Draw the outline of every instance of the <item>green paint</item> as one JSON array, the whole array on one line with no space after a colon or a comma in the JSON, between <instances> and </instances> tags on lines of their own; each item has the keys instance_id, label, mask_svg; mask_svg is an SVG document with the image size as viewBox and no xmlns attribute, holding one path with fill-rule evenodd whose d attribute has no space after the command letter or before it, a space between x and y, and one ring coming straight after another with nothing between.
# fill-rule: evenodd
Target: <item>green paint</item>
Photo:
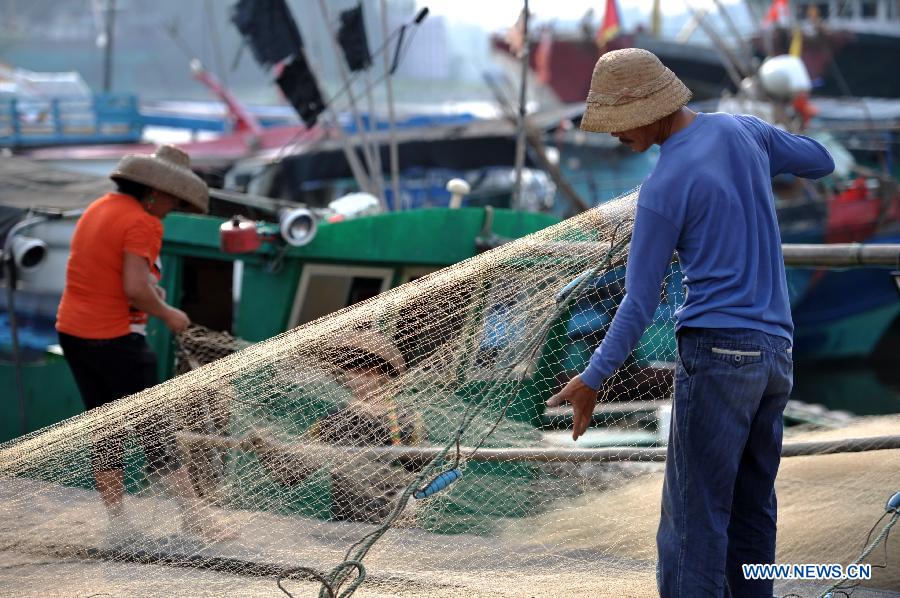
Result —
<instances>
[{"instance_id":1,"label":"green paint","mask_svg":"<svg viewBox=\"0 0 900 598\"><path fill-rule=\"evenodd\" d=\"M84 407L68 366L61 356L48 353L42 362L22 364L22 370L28 431L34 431L74 416L84 411ZM0 362L0 388L5 389L2 409L5 415L0 420L0 443L21 436L19 413L18 395L12 391L16 388L14 363L9 362Z\"/></svg>"},{"instance_id":2,"label":"green paint","mask_svg":"<svg viewBox=\"0 0 900 598\"><path fill-rule=\"evenodd\" d=\"M293 260L362 264L449 265L476 255L475 241L484 226L485 210L480 208L445 209L434 208L389 213L337 223L321 222L316 236L309 245L288 249L285 261ZM220 253L218 229L223 219L174 213L165 220L164 252L230 260L237 259L248 260L248 256L236 256ZM491 231L502 237L518 238L558 223L559 219L553 215L495 209ZM249 259L264 262L275 257L278 249L267 243Z\"/></svg>"},{"instance_id":3,"label":"green paint","mask_svg":"<svg viewBox=\"0 0 900 598\"><path fill-rule=\"evenodd\" d=\"M282 332L286 329L302 267L302 261L295 259L286 259L278 272L272 272L266 263L250 262L244 266L241 302L238 310L234 333L241 338L253 342L262 341Z\"/></svg>"}]
</instances>

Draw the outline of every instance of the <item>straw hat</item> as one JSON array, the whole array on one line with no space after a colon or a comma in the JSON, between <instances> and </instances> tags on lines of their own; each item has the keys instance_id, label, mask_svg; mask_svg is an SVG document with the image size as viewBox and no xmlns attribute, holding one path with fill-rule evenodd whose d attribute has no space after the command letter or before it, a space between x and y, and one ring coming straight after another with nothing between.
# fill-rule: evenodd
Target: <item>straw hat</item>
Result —
<instances>
[{"instance_id":1,"label":"straw hat","mask_svg":"<svg viewBox=\"0 0 900 598\"><path fill-rule=\"evenodd\" d=\"M581 123L581 130L593 132L616 132L629 130L653 123L683 107L691 97L691 92L671 70L664 66L654 54L642 49L630 48L604 53L595 64L585 110Z\"/></svg>"},{"instance_id":2,"label":"straw hat","mask_svg":"<svg viewBox=\"0 0 900 598\"><path fill-rule=\"evenodd\" d=\"M388 338L376 331L369 329L356 329L346 336L329 341L322 351L324 358L342 368L365 367L380 367L384 372L393 377L403 374L406 370L405 359L394 343Z\"/></svg>"},{"instance_id":3,"label":"straw hat","mask_svg":"<svg viewBox=\"0 0 900 598\"><path fill-rule=\"evenodd\" d=\"M198 213L208 213L208 187L190 168L190 159L186 153L171 145L162 145L152 155L130 154L123 157L110 177L114 180L122 179L132 181L169 194L189 204Z\"/></svg>"}]
</instances>

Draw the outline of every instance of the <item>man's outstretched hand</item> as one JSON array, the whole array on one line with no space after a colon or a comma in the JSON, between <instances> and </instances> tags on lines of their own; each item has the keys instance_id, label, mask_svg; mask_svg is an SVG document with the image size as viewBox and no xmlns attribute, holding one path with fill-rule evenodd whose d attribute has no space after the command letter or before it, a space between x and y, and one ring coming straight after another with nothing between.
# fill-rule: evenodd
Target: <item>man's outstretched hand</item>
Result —
<instances>
[{"instance_id":1,"label":"man's outstretched hand","mask_svg":"<svg viewBox=\"0 0 900 598\"><path fill-rule=\"evenodd\" d=\"M597 402L597 391L586 385L578 376L574 376L561 391L551 397L545 404L549 407L556 407L571 402L573 409L573 440L577 440L586 430L592 421L593 411Z\"/></svg>"}]
</instances>

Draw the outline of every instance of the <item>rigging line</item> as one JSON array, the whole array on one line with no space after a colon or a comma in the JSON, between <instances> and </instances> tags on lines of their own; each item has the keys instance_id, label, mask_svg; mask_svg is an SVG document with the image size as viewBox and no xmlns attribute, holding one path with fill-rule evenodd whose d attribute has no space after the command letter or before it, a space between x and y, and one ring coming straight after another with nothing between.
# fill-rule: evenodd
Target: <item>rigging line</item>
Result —
<instances>
[{"instance_id":1,"label":"rigging line","mask_svg":"<svg viewBox=\"0 0 900 598\"><path fill-rule=\"evenodd\" d=\"M224 61L223 52L214 13L211 0L204 0L204 5L206 12L210 30L210 36L213 49L213 57L218 75L222 85L225 90L229 88L227 76L227 71L224 66Z\"/></svg>"},{"instance_id":2,"label":"rigging line","mask_svg":"<svg viewBox=\"0 0 900 598\"><path fill-rule=\"evenodd\" d=\"M327 99L323 101L323 106L339 112L333 105L338 98L347 92L360 75L361 71L350 74L346 84L342 86ZM292 149L301 137L309 131L304 127L282 146L274 159L279 162L284 156L288 149ZM396 59L398 63L406 56L419 27L412 27L412 33L406 38L405 45L398 46ZM391 34L388 39L384 42L372 53L373 59L384 51L386 45L396 37L402 28L409 28L410 23L402 25ZM372 89L393 75L393 70L382 70L382 74L368 85L366 89ZM343 111L347 111L345 106Z\"/></svg>"}]
</instances>

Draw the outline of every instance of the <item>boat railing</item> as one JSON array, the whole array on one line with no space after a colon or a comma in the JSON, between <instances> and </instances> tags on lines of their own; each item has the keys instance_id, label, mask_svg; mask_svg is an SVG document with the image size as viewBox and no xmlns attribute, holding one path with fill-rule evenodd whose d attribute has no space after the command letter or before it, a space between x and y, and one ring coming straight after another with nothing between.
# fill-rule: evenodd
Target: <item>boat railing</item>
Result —
<instances>
[{"instance_id":1,"label":"boat railing","mask_svg":"<svg viewBox=\"0 0 900 598\"><path fill-rule=\"evenodd\" d=\"M24 96L0 97L0 147L28 147L58 145L72 145L106 143L134 143L141 139L144 123L140 113L137 95L122 93L98 93L89 96L31 97Z\"/></svg>"}]
</instances>

